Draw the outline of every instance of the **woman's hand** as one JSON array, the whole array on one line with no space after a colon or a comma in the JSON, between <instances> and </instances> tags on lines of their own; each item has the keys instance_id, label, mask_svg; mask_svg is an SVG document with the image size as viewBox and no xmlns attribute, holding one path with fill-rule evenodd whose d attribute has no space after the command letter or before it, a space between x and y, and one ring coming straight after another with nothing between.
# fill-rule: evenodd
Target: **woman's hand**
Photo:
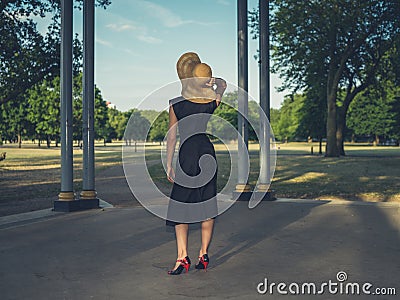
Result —
<instances>
[{"instance_id":1,"label":"woman's hand","mask_svg":"<svg viewBox=\"0 0 400 300\"><path fill-rule=\"evenodd\" d=\"M167 178L169 182L174 183L175 173L174 169L171 167L167 167Z\"/></svg>"},{"instance_id":2,"label":"woman's hand","mask_svg":"<svg viewBox=\"0 0 400 300\"><path fill-rule=\"evenodd\" d=\"M221 78L215 78L215 83L217 87L215 91L217 95L218 93L222 98L222 96L226 89L227 85L225 80Z\"/></svg>"},{"instance_id":3,"label":"woman's hand","mask_svg":"<svg viewBox=\"0 0 400 300\"><path fill-rule=\"evenodd\" d=\"M210 87L208 88L213 88L215 84L215 80L217 80L213 77L211 77L210 81L206 83L205 82L205 86Z\"/></svg>"}]
</instances>

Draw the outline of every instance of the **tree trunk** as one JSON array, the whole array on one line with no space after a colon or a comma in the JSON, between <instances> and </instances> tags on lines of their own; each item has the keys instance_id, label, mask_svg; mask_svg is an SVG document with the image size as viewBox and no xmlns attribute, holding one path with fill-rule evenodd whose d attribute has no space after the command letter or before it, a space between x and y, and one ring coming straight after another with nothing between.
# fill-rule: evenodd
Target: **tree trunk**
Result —
<instances>
[{"instance_id":1,"label":"tree trunk","mask_svg":"<svg viewBox=\"0 0 400 300\"><path fill-rule=\"evenodd\" d=\"M22 141L21 132L18 132L17 138L18 140L18 148L21 148L22 146Z\"/></svg>"},{"instance_id":2,"label":"tree trunk","mask_svg":"<svg viewBox=\"0 0 400 300\"><path fill-rule=\"evenodd\" d=\"M347 108L346 110L343 106L339 108L337 108L337 130L336 134L337 142L337 147L340 155L341 155L345 156L344 145L344 139L343 135L345 130L346 122L346 118Z\"/></svg>"},{"instance_id":3,"label":"tree trunk","mask_svg":"<svg viewBox=\"0 0 400 300\"><path fill-rule=\"evenodd\" d=\"M337 145L337 140L336 136L337 130L337 113L336 111L337 107L336 103L337 97L337 92L339 80L341 73L341 68L337 69L338 65L337 57L335 57L336 37L336 33L334 30L331 34L330 60L327 81L327 116L326 131L327 137L325 157L339 157L339 153Z\"/></svg>"},{"instance_id":4,"label":"tree trunk","mask_svg":"<svg viewBox=\"0 0 400 300\"><path fill-rule=\"evenodd\" d=\"M51 140L49 136L47 136L47 142L46 140L47 144L47 148L50 148Z\"/></svg>"},{"instance_id":5,"label":"tree trunk","mask_svg":"<svg viewBox=\"0 0 400 300\"><path fill-rule=\"evenodd\" d=\"M374 146L378 146L380 141L379 135L376 134L375 137L374 143L373 144Z\"/></svg>"},{"instance_id":6,"label":"tree trunk","mask_svg":"<svg viewBox=\"0 0 400 300\"><path fill-rule=\"evenodd\" d=\"M337 146L337 140L336 136L337 128L336 102L336 90L337 89L333 88L334 91L328 92L327 99L327 137L326 152L325 156L330 157L339 157L339 152Z\"/></svg>"},{"instance_id":7,"label":"tree trunk","mask_svg":"<svg viewBox=\"0 0 400 300\"><path fill-rule=\"evenodd\" d=\"M320 137L319 140L319 154L322 155L322 137Z\"/></svg>"}]
</instances>

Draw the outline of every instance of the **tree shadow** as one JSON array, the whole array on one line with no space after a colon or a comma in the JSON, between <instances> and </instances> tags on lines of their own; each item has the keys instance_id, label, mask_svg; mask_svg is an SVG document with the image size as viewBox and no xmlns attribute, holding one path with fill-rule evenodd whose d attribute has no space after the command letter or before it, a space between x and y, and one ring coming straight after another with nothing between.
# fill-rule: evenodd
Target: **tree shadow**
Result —
<instances>
[{"instance_id":1,"label":"tree shadow","mask_svg":"<svg viewBox=\"0 0 400 300\"><path fill-rule=\"evenodd\" d=\"M301 206L293 206L287 202L286 206L279 203L263 201L259 206L251 210L247 208L247 202L237 202L227 211L220 217L216 226L214 239L218 239L220 235L224 235L224 230L229 229L230 235L226 244L215 252L213 256L215 260L212 265L217 266L223 264L231 258L273 235L283 228L305 217L315 208L329 202L327 201L317 201L313 203L308 203ZM287 212L290 207L290 213ZM222 224L226 221L228 224Z\"/></svg>"}]
</instances>

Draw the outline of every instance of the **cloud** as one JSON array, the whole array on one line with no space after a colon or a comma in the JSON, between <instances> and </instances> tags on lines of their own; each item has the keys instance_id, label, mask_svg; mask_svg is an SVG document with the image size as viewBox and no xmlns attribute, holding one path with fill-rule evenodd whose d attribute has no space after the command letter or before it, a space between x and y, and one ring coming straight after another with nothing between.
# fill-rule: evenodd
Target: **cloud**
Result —
<instances>
[{"instance_id":1,"label":"cloud","mask_svg":"<svg viewBox=\"0 0 400 300\"><path fill-rule=\"evenodd\" d=\"M133 56L139 56L139 55L130 49L126 48L122 49L123 51Z\"/></svg>"},{"instance_id":2,"label":"cloud","mask_svg":"<svg viewBox=\"0 0 400 300\"><path fill-rule=\"evenodd\" d=\"M138 29L138 27L134 25L130 24L108 24L106 27L118 32L127 31L133 31Z\"/></svg>"},{"instance_id":3,"label":"cloud","mask_svg":"<svg viewBox=\"0 0 400 300\"><path fill-rule=\"evenodd\" d=\"M147 43L152 44L158 44L162 43L162 40L148 35L138 35L137 38L138 39Z\"/></svg>"},{"instance_id":4,"label":"cloud","mask_svg":"<svg viewBox=\"0 0 400 300\"><path fill-rule=\"evenodd\" d=\"M126 20L124 20L124 22L118 24L112 23L105 26L113 31L120 32L128 31L133 32L133 33L136 39L151 44L159 44L163 41L161 39L151 36L148 33L149 31L147 27L142 25L137 25L130 21Z\"/></svg>"},{"instance_id":5,"label":"cloud","mask_svg":"<svg viewBox=\"0 0 400 300\"><path fill-rule=\"evenodd\" d=\"M96 37L96 42L100 44L108 47L112 47L112 44L110 42L97 38Z\"/></svg>"},{"instance_id":6,"label":"cloud","mask_svg":"<svg viewBox=\"0 0 400 300\"><path fill-rule=\"evenodd\" d=\"M171 28L180 26L188 24L209 25L212 23L201 22L193 20L184 20L178 15L171 10L160 5L147 1L141 1L139 2L146 11L148 15L155 18L165 26Z\"/></svg>"},{"instance_id":7,"label":"cloud","mask_svg":"<svg viewBox=\"0 0 400 300\"><path fill-rule=\"evenodd\" d=\"M146 1L141 1L141 3L144 8L147 12L148 14L158 19L164 26L169 27L175 27L180 26L187 23L187 21L183 21L180 17L169 9L166 8L160 5Z\"/></svg>"},{"instance_id":8,"label":"cloud","mask_svg":"<svg viewBox=\"0 0 400 300\"><path fill-rule=\"evenodd\" d=\"M228 1L226 0L218 0L217 3L223 5L228 6L232 4Z\"/></svg>"}]
</instances>

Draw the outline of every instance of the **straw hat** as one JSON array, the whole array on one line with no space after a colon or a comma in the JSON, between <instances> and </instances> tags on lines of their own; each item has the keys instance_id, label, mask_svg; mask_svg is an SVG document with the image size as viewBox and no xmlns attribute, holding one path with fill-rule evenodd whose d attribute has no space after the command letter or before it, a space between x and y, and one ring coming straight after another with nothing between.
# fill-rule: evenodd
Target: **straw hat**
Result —
<instances>
[{"instance_id":1,"label":"straw hat","mask_svg":"<svg viewBox=\"0 0 400 300\"><path fill-rule=\"evenodd\" d=\"M206 64L201 62L197 54L193 52L187 52L182 55L179 59L176 66L178 75L181 81L182 87L181 93L183 97L193 102L198 103L207 103L213 101L216 97L216 93L212 88L205 85L208 81L209 82L212 76L212 71L210 66Z\"/></svg>"}]
</instances>

